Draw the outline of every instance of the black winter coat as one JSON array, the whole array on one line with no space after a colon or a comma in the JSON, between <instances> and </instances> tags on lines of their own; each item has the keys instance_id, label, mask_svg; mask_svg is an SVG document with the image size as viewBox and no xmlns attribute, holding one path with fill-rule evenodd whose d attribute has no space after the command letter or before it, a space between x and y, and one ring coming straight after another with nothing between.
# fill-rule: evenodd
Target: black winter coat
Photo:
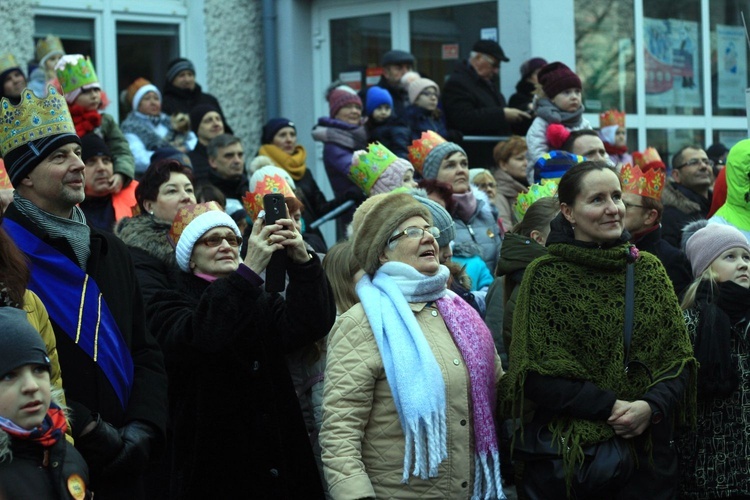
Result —
<instances>
[{"instance_id":1,"label":"black winter coat","mask_svg":"<svg viewBox=\"0 0 750 500\"><path fill-rule=\"evenodd\" d=\"M700 219L705 219L711 206L711 193L707 199L675 182L667 182L662 194L662 201L664 208L662 216L662 231L663 239L676 248L681 248L682 230L687 224Z\"/></svg>"},{"instance_id":2,"label":"black winter coat","mask_svg":"<svg viewBox=\"0 0 750 500\"><path fill-rule=\"evenodd\" d=\"M657 256L664 266L668 276L673 284L677 296L681 297L682 293L691 283L693 279L690 263L683 252L670 244L662 238L662 230L659 228L646 234L639 238L636 237L632 240L639 250L648 252Z\"/></svg>"},{"instance_id":3,"label":"black winter coat","mask_svg":"<svg viewBox=\"0 0 750 500\"><path fill-rule=\"evenodd\" d=\"M181 291L158 293L148 308L149 324L162 326L158 334L170 378L170 408L173 434L169 453L172 457L172 497L183 499L215 498L304 499L322 498L322 488L298 401L284 355L326 336L335 319L335 305L319 259L314 256L308 263L288 266L289 283L285 300L278 295L264 292L259 279L255 284L238 272L210 283L191 274L183 273Z\"/></svg>"},{"instance_id":4,"label":"black winter coat","mask_svg":"<svg viewBox=\"0 0 750 500\"><path fill-rule=\"evenodd\" d=\"M525 80L520 80L516 86L516 93L511 96L508 102L508 106L531 114L533 116L529 119L525 119L518 123L511 125L512 130L515 135L525 136L532 123L534 111L533 110L534 93L536 86L532 83Z\"/></svg>"},{"instance_id":5,"label":"black winter coat","mask_svg":"<svg viewBox=\"0 0 750 500\"><path fill-rule=\"evenodd\" d=\"M91 420L91 412L99 413L102 419L119 428L131 421L140 421L148 423L163 435L166 427L167 413L167 382L162 354L158 345L147 328L140 289L127 246L113 235L91 228L90 242L91 254L87 262L87 274L95 280L132 355L134 370L133 385L128 405L124 410L109 381L96 363L50 318L55 334L61 369L64 376L67 402L73 412L71 416L73 437L78 440L81 429ZM138 492L142 486L137 478L114 478L102 481L92 476L92 487L97 493L97 498L139 498ZM5 217L17 223L75 262L76 258L67 240L50 237L21 213L12 203L5 213Z\"/></svg>"},{"instance_id":6,"label":"black winter coat","mask_svg":"<svg viewBox=\"0 0 750 500\"><path fill-rule=\"evenodd\" d=\"M392 115L384 122L376 124L371 123L371 117L366 124L366 128L368 133L368 143L379 142L400 158L408 159L408 148L412 143L411 131L403 120Z\"/></svg>"},{"instance_id":7,"label":"black winter coat","mask_svg":"<svg viewBox=\"0 0 750 500\"><path fill-rule=\"evenodd\" d=\"M164 87L162 94L162 111L166 114L170 116L177 113L184 113L189 114L192 109L199 105L206 104L213 106L218 109L219 113L222 117L225 125L225 132L230 134L233 133L231 127L227 124L225 116L217 98L211 94L203 92L201 86L196 83L195 88L191 91L175 87L171 82L167 82Z\"/></svg>"}]
</instances>

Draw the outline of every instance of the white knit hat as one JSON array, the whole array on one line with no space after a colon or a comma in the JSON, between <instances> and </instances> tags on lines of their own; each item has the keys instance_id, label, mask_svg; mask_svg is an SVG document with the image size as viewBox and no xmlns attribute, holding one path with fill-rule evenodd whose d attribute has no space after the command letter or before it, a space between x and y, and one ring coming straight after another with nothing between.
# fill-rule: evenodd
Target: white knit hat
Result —
<instances>
[{"instance_id":1,"label":"white knit hat","mask_svg":"<svg viewBox=\"0 0 750 500\"><path fill-rule=\"evenodd\" d=\"M176 260L181 270L185 272L190 272L189 263L195 243L208 231L217 227L230 227L239 239L242 235L235 221L215 202L209 202L186 206L180 209L176 215L169 233L170 237L175 245Z\"/></svg>"}]
</instances>

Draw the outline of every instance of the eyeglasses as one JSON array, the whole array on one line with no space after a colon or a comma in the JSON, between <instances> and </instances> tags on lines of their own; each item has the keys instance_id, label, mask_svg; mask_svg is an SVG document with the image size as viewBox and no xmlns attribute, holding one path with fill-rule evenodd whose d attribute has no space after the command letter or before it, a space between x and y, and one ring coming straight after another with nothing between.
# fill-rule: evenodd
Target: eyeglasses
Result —
<instances>
[{"instance_id":1,"label":"eyeglasses","mask_svg":"<svg viewBox=\"0 0 750 500\"><path fill-rule=\"evenodd\" d=\"M427 232L436 239L440 237L441 232L438 228L433 226L425 228L414 226L410 226L405 229L401 232L395 235L388 239L387 244L388 245L402 237L406 236L407 238L414 239L422 239Z\"/></svg>"},{"instance_id":2,"label":"eyeglasses","mask_svg":"<svg viewBox=\"0 0 750 500\"><path fill-rule=\"evenodd\" d=\"M438 97L438 93L435 91L424 91L420 93L420 95L429 98L433 97L437 98Z\"/></svg>"},{"instance_id":3,"label":"eyeglasses","mask_svg":"<svg viewBox=\"0 0 750 500\"><path fill-rule=\"evenodd\" d=\"M683 164L679 166L675 166L674 169L679 169L683 168L687 166L693 167L694 166L704 165L711 168L714 166L714 162L707 158L694 158Z\"/></svg>"},{"instance_id":4,"label":"eyeglasses","mask_svg":"<svg viewBox=\"0 0 750 500\"><path fill-rule=\"evenodd\" d=\"M497 183L493 182L489 182L485 183L481 183L475 184L479 189L494 189L497 187Z\"/></svg>"},{"instance_id":5,"label":"eyeglasses","mask_svg":"<svg viewBox=\"0 0 750 500\"><path fill-rule=\"evenodd\" d=\"M231 247L239 247L241 243L241 239L233 234L230 235L215 235L203 238L197 241L211 248L220 246L225 239Z\"/></svg>"},{"instance_id":6,"label":"eyeglasses","mask_svg":"<svg viewBox=\"0 0 750 500\"><path fill-rule=\"evenodd\" d=\"M625 202L623 202L624 205L626 209L633 207L643 208L647 208L646 207L641 205Z\"/></svg>"}]
</instances>

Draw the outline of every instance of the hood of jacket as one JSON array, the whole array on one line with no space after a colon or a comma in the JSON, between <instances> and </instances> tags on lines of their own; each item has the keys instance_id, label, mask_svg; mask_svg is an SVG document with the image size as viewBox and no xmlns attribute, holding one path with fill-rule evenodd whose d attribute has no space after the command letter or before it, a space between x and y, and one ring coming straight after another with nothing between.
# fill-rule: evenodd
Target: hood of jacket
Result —
<instances>
[{"instance_id":1,"label":"hood of jacket","mask_svg":"<svg viewBox=\"0 0 750 500\"><path fill-rule=\"evenodd\" d=\"M670 206L675 208L681 212L688 214L702 211L700 204L690 199L678 189L676 184L673 182L667 182L663 190L661 200L664 206Z\"/></svg>"},{"instance_id":2,"label":"hood of jacket","mask_svg":"<svg viewBox=\"0 0 750 500\"><path fill-rule=\"evenodd\" d=\"M176 264L174 249L168 239L167 235L171 226L170 224L160 221L149 215L139 215L139 216L121 219L116 225L113 233L118 237L128 246L140 249L157 258L166 264L171 266Z\"/></svg>"},{"instance_id":3,"label":"hood of jacket","mask_svg":"<svg viewBox=\"0 0 750 500\"><path fill-rule=\"evenodd\" d=\"M725 170L726 174L727 196L725 204L717 211L715 215L722 218L732 225L744 231L750 230L750 176L750 139L745 139L732 147L728 155Z\"/></svg>"},{"instance_id":4,"label":"hood of jacket","mask_svg":"<svg viewBox=\"0 0 750 500\"><path fill-rule=\"evenodd\" d=\"M547 249L538 243L530 237L520 235L512 233L507 233L504 239L501 247L500 256L496 270L496 276L504 276L526 268L531 262L537 258L547 254Z\"/></svg>"}]
</instances>

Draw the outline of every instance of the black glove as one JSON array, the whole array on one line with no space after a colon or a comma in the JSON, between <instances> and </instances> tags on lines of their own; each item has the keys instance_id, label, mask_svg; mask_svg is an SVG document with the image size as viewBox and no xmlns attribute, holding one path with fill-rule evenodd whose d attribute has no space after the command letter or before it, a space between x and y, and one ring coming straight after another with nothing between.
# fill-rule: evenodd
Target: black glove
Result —
<instances>
[{"instance_id":1,"label":"black glove","mask_svg":"<svg viewBox=\"0 0 750 500\"><path fill-rule=\"evenodd\" d=\"M356 206L359 206L363 201L367 199L366 195L361 189L357 188L350 188L345 192L343 196L343 200L346 201L350 200L354 201Z\"/></svg>"},{"instance_id":2,"label":"black glove","mask_svg":"<svg viewBox=\"0 0 750 500\"><path fill-rule=\"evenodd\" d=\"M119 434L124 445L118 454L108 464L105 469L104 474L108 476L115 475L129 475L136 476L143 472L148 466L151 450L152 439L156 439L156 433L148 424L137 421L131 421L119 430Z\"/></svg>"},{"instance_id":3,"label":"black glove","mask_svg":"<svg viewBox=\"0 0 750 500\"><path fill-rule=\"evenodd\" d=\"M96 423L93 429L89 432L76 438L75 446L87 462L93 474L101 471L104 466L114 459L121 451L125 447L120 432L114 427L102 419L99 414L93 413L92 418Z\"/></svg>"}]
</instances>

